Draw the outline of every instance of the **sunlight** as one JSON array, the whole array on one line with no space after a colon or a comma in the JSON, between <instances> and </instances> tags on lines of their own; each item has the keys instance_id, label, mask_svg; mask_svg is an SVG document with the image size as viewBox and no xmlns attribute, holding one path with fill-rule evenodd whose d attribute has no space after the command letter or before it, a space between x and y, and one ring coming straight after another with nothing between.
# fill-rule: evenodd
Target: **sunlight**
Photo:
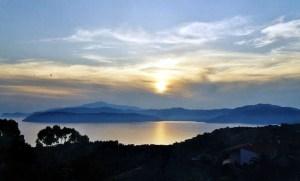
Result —
<instances>
[{"instance_id":1,"label":"sunlight","mask_svg":"<svg viewBox=\"0 0 300 181\"><path fill-rule=\"evenodd\" d=\"M168 87L171 83L170 74L168 71L161 70L163 71L156 72L155 74L154 81L155 79L154 84L154 86L156 93L162 94L167 92L168 91Z\"/></svg>"},{"instance_id":2,"label":"sunlight","mask_svg":"<svg viewBox=\"0 0 300 181\"><path fill-rule=\"evenodd\" d=\"M169 59L164 59L157 61L154 67L158 68L159 70L154 73L154 82L155 91L160 94L162 94L168 91L168 87L171 83L171 78L173 73L174 75L174 69L176 68L177 60Z\"/></svg>"},{"instance_id":3,"label":"sunlight","mask_svg":"<svg viewBox=\"0 0 300 181\"><path fill-rule=\"evenodd\" d=\"M160 80L155 83L156 91L159 93L164 93L167 89L167 85L166 81L162 80Z\"/></svg>"},{"instance_id":4,"label":"sunlight","mask_svg":"<svg viewBox=\"0 0 300 181\"><path fill-rule=\"evenodd\" d=\"M154 140L155 144L168 144L169 142L168 138L167 137L166 127L164 126L166 126L164 122L157 122L157 124L155 124L155 136L154 134L155 142Z\"/></svg>"}]
</instances>

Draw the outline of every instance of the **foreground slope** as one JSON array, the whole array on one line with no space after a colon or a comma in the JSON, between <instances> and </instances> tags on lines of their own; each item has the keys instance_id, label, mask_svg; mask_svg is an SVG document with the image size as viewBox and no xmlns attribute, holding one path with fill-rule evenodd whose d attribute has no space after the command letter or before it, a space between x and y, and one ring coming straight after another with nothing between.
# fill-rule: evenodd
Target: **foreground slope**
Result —
<instances>
[{"instance_id":1,"label":"foreground slope","mask_svg":"<svg viewBox=\"0 0 300 181\"><path fill-rule=\"evenodd\" d=\"M292 181L299 180L300 166L300 125L292 125L270 126L254 128L241 127L220 129L213 132L204 134L183 142L167 146L155 145L144 145L138 146L121 144L116 141L100 142L88 142L68 143L45 147L31 147L24 142L24 138L20 133L17 127L17 123L12 121L0 120L0 161L1 165L0 170L0 180L7 181L21 180L26 181L51 181L56 180L75 181L93 181L100 180L109 181L113 180L132 181L137 181L141 180L146 181L180 181L184 180L199 181L215 180L230 181ZM224 160L228 159L229 150L240 147L240 145L250 145L257 149L255 150L257 157L246 164L242 165L236 163L228 164L224 164Z\"/></svg>"}]
</instances>

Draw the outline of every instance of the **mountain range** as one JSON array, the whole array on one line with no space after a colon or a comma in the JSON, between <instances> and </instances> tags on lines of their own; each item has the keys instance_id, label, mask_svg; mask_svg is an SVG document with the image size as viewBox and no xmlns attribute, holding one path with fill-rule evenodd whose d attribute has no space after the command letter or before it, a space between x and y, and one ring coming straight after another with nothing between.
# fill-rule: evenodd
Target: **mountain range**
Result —
<instances>
[{"instance_id":1,"label":"mountain range","mask_svg":"<svg viewBox=\"0 0 300 181\"><path fill-rule=\"evenodd\" d=\"M34 113L25 118L23 121L34 122L126 122L149 121L171 120L174 121L196 121L216 123L239 123L262 124L298 123L300 123L300 109L288 107L284 107L268 104L262 104L250 105L229 109L230 108L222 109L212 109L208 110L196 109L174 108L162 109L144 109L132 106L111 104L103 102L96 102L94 103L86 104L74 107L58 108Z\"/></svg>"},{"instance_id":2,"label":"mountain range","mask_svg":"<svg viewBox=\"0 0 300 181\"><path fill-rule=\"evenodd\" d=\"M13 113L3 113L2 112L1 117L10 118L20 118L25 117L30 115L30 113L15 112Z\"/></svg>"}]
</instances>

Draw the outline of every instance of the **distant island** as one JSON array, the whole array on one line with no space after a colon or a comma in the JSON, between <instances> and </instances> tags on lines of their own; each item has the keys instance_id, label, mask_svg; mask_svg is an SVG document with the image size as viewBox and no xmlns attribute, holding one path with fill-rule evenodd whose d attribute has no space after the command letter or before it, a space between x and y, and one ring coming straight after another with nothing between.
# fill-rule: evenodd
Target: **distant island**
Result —
<instances>
[{"instance_id":1,"label":"distant island","mask_svg":"<svg viewBox=\"0 0 300 181\"><path fill-rule=\"evenodd\" d=\"M55 123L64 122L74 123L87 122L128 122L147 121L156 121L161 120L157 117L149 115L145 115L134 113L115 113L105 112L93 113L91 112L87 113L67 112L63 112L55 111L53 112L45 112L35 113L31 115L24 119L24 121L33 122L57 122Z\"/></svg>"},{"instance_id":2,"label":"distant island","mask_svg":"<svg viewBox=\"0 0 300 181\"><path fill-rule=\"evenodd\" d=\"M97 102L79 106L53 109L34 113L26 117L23 121L30 122L126 122L149 121L171 120L174 121L198 121L212 123L236 123L259 124L269 124L292 123L300 123L300 109L288 107L284 107L268 104L262 104L250 105L229 109L230 108L205 110L197 109L174 108L162 109L146 109L124 105L118 105L101 102Z\"/></svg>"},{"instance_id":3,"label":"distant island","mask_svg":"<svg viewBox=\"0 0 300 181\"><path fill-rule=\"evenodd\" d=\"M10 118L23 118L30 115L30 113L15 112L13 113L3 113L2 112L1 117Z\"/></svg>"}]
</instances>

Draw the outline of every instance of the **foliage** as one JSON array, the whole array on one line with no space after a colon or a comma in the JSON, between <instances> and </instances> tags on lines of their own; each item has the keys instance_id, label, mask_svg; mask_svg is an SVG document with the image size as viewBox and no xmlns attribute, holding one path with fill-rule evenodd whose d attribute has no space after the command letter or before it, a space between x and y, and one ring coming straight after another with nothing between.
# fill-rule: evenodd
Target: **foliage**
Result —
<instances>
[{"instance_id":1,"label":"foliage","mask_svg":"<svg viewBox=\"0 0 300 181\"><path fill-rule=\"evenodd\" d=\"M14 121L12 120L8 120L4 119L6 120L1 120L0 123L0 135L1 137L6 136L11 137L15 137L20 135L20 132L18 128L18 124Z\"/></svg>"},{"instance_id":2,"label":"foliage","mask_svg":"<svg viewBox=\"0 0 300 181\"><path fill-rule=\"evenodd\" d=\"M74 143L87 143L89 142L89 138L85 135L81 135L79 132L72 128L68 128L64 127L65 128L59 128L61 127L56 125L51 128L49 126L44 129L43 129L38 133L38 137L36 141L37 146L40 146L45 145L49 146L57 144Z\"/></svg>"}]
</instances>

